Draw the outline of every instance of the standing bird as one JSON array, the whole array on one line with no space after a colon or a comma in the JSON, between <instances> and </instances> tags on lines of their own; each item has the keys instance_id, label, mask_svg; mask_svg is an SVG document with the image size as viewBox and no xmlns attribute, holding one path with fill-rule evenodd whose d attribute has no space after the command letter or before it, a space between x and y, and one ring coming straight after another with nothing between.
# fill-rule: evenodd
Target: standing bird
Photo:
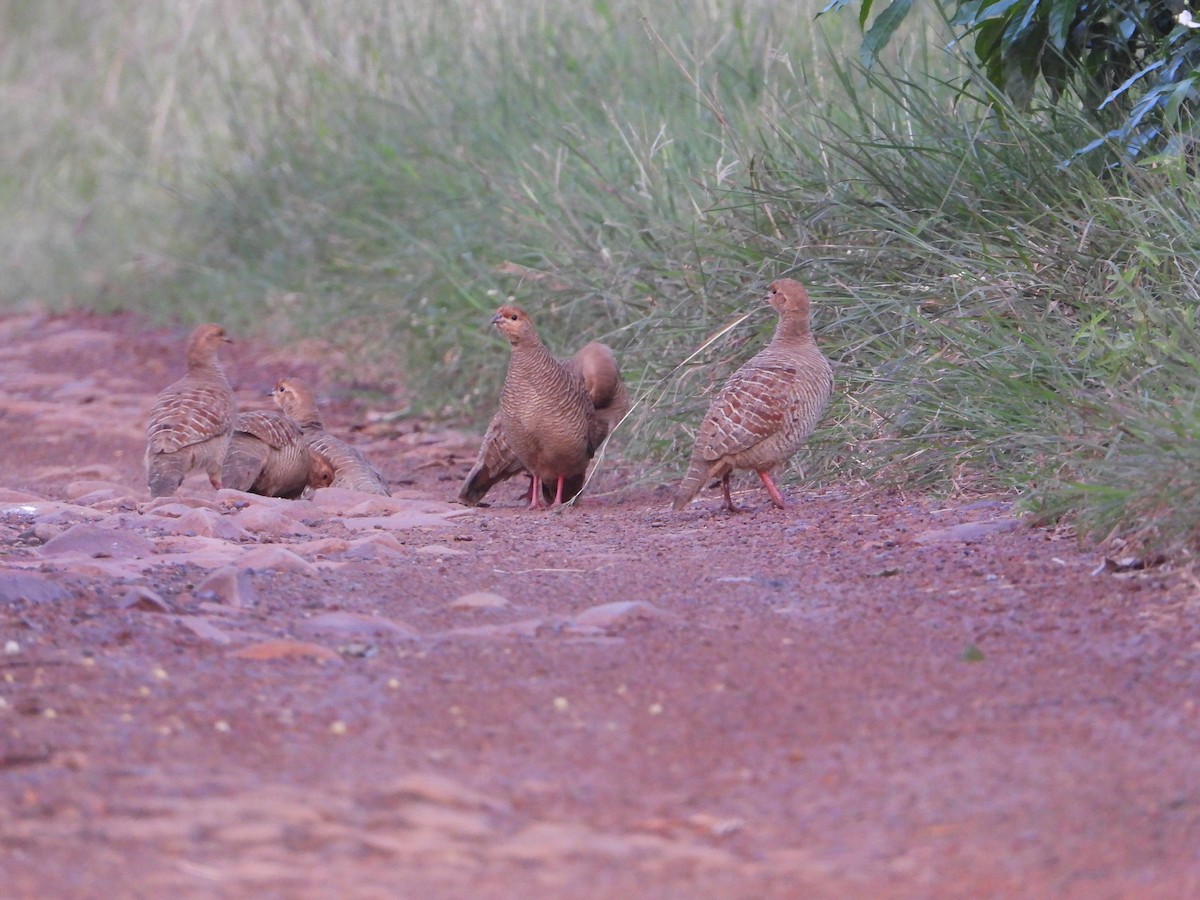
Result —
<instances>
[{"instance_id":1,"label":"standing bird","mask_svg":"<svg viewBox=\"0 0 1200 900\"><path fill-rule=\"evenodd\" d=\"M309 485L312 467L312 456L300 424L280 410L257 410L241 413L236 417L230 442L222 468L222 480L225 487L272 497L298 499Z\"/></svg>"},{"instance_id":2,"label":"standing bird","mask_svg":"<svg viewBox=\"0 0 1200 900\"><path fill-rule=\"evenodd\" d=\"M589 461L602 440L602 426L586 389L583 376L551 355L542 343L528 315L519 307L504 304L493 317L492 322L511 344L511 354L500 401L500 427L514 455L533 478L530 508L541 508L543 481L556 483L552 508L563 503L567 483L585 475Z\"/></svg>"},{"instance_id":3,"label":"standing bird","mask_svg":"<svg viewBox=\"0 0 1200 900\"><path fill-rule=\"evenodd\" d=\"M697 435L689 468L679 488L673 508L682 510L709 480L720 477L727 509L737 511L730 494L730 477L734 469L752 469L757 473L776 506L783 509L786 503L771 478L771 471L791 458L819 422L832 392L832 371L828 361L819 350L810 331L808 295L802 284L790 278L771 283L767 299L780 316L773 338L766 347L734 373L711 404Z\"/></svg>"},{"instance_id":4,"label":"standing bird","mask_svg":"<svg viewBox=\"0 0 1200 900\"><path fill-rule=\"evenodd\" d=\"M305 382L289 377L279 380L272 392L273 398L282 411L295 420L303 431L306 444L312 455L309 484L313 488L332 486L389 496L390 492L382 475L359 450L325 431L312 389Z\"/></svg>"},{"instance_id":5,"label":"standing bird","mask_svg":"<svg viewBox=\"0 0 1200 900\"><path fill-rule=\"evenodd\" d=\"M147 427L146 464L151 495L155 497L171 495L177 490L186 475L195 468L205 470L214 489L222 487L221 470L237 409L234 395L217 357L220 345L231 342L223 328L215 324L202 324L195 329L188 340L186 353L187 373L157 395Z\"/></svg>"},{"instance_id":6,"label":"standing bird","mask_svg":"<svg viewBox=\"0 0 1200 900\"><path fill-rule=\"evenodd\" d=\"M592 401L597 423L597 441L601 444L629 410L631 403L613 352L606 344L591 341L562 364L582 380L585 391ZM459 501L470 506L476 506L495 484L522 473L529 474L510 445L501 423L501 414L497 413L490 422L481 444L475 464L466 477L459 494ZM567 501L576 496L583 487L586 473L580 473L564 481L562 500ZM548 503L553 502L556 486L548 482L543 484L543 500Z\"/></svg>"}]
</instances>

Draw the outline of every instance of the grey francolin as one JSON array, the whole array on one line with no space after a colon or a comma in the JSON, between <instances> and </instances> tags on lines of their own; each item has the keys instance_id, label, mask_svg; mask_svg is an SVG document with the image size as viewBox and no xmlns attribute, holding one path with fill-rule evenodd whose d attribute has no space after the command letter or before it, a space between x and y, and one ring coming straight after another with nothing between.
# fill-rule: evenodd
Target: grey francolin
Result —
<instances>
[{"instance_id":1,"label":"grey francolin","mask_svg":"<svg viewBox=\"0 0 1200 900\"><path fill-rule=\"evenodd\" d=\"M767 299L780 316L774 335L766 347L734 373L711 404L697 435L689 468L679 488L673 508L682 510L709 480L720 477L727 509L736 511L730 492L730 476L735 469L755 470L776 506L785 509L785 501L771 478L772 471L793 456L818 423L828 403L833 383L831 366L817 346L810 330L809 303L805 287L793 279L782 279L770 284Z\"/></svg>"},{"instance_id":2,"label":"grey francolin","mask_svg":"<svg viewBox=\"0 0 1200 900\"><path fill-rule=\"evenodd\" d=\"M499 308L491 321L511 344L511 353L500 401L500 426L512 452L532 477L530 508L542 508L543 483L554 483L555 489L551 507L561 505L567 490L567 484L584 476L589 462L600 442L602 426L597 416L581 375L555 358L542 343L528 315L520 307L505 305Z\"/></svg>"},{"instance_id":3,"label":"grey francolin","mask_svg":"<svg viewBox=\"0 0 1200 900\"><path fill-rule=\"evenodd\" d=\"M223 462L222 477L224 487L274 497L293 499L300 497L310 482L311 453L300 425L284 412L276 410L259 410L240 413L235 420L230 443Z\"/></svg>"},{"instance_id":4,"label":"grey francolin","mask_svg":"<svg viewBox=\"0 0 1200 900\"><path fill-rule=\"evenodd\" d=\"M235 397L218 359L219 347L230 340L223 328L215 324L205 324L197 327L189 337L186 352L187 373L157 395L147 426L146 464L150 493L155 497L173 494L191 470L200 469L206 472L213 487L222 488L221 470L237 409Z\"/></svg>"},{"instance_id":5,"label":"grey francolin","mask_svg":"<svg viewBox=\"0 0 1200 900\"><path fill-rule=\"evenodd\" d=\"M386 495L390 494L384 477L365 457L359 450L326 431L311 387L298 379L288 377L278 381L272 393L275 401L282 411L296 420L303 432L306 443L313 456L310 472L309 485L315 488L330 486Z\"/></svg>"},{"instance_id":6,"label":"grey francolin","mask_svg":"<svg viewBox=\"0 0 1200 900\"><path fill-rule=\"evenodd\" d=\"M596 420L596 442L601 444L630 408L630 398L612 350L603 343L591 342L562 364L582 380L584 389L592 401ZM466 477L459 494L459 501L470 506L477 505L495 484L519 474L529 474L509 443L501 423L501 414L497 413L490 422L480 447L475 464ZM585 471L564 480L562 501L570 500L581 490L585 480ZM556 483L545 482L542 486L543 502L552 503L557 487Z\"/></svg>"}]
</instances>

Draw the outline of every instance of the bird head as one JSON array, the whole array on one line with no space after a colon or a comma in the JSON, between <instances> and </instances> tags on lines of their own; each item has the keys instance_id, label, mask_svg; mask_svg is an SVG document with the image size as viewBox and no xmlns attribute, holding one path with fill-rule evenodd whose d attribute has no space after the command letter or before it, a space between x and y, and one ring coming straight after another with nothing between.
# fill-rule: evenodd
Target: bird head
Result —
<instances>
[{"instance_id":1,"label":"bird head","mask_svg":"<svg viewBox=\"0 0 1200 900\"><path fill-rule=\"evenodd\" d=\"M222 326L210 322L196 327L190 335L187 346L187 360L189 365L211 364L216 362L218 350L222 344L233 343Z\"/></svg>"},{"instance_id":2,"label":"bird head","mask_svg":"<svg viewBox=\"0 0 1200 900\"><path fill-rule=\"evenodd\" d=\"M514 305L504 305L500 307L492 318L492 323L509 341L514 347L524 343L531 343L538 338L529 317L521 308Z\"/></svg>"},{"instance_id":3,"label":"bird head","mask_svg":"<svg viewBox=\"0 0 1200 900\"><path fill-rule=\"evenodd\" d=\"M781 316L789 314L802 316L807 319L809 303L807 292L803 284L793 279L785 278L773 282L769 285L767 300L771 305Z\"/></svg>"},{"instance_id":4,"label":"bird head","mask_svg":"<svg viewBox=\"0 0 1200 900\"><path fill-rule=\"evenodd\" d=\"M285 377L278 380L271 394L277 406L286 414L290 416L302 425L319 423L319 416L316 409L315 397L311 388L304 382L292 377Z\"/></svg>"}]
</instances>

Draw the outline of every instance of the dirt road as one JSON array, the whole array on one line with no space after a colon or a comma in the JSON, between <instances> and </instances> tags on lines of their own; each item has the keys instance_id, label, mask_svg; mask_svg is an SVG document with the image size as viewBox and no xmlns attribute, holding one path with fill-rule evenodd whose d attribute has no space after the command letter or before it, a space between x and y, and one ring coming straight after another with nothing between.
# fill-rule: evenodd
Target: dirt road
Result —
<instances>
[{"instance_id":1,"label":"dirt road","mask_svg":"<svg viewBox=\"0 0 1200 900\"><path fill-rule=\"evenodd\" d=\"M309 376L328 399L327 424L363 448L395 486L393 499L322 490L312 500L277 501L212 490L194 475L178 497L150 503L140 464L145 416L157 390L179 375L183 333L149 329L134 318L0 318L0 894L6 897L1187 897L1200 893L1200 584L1172 568L1097 572L1102 556L1054 533L1021 527L1003 499L875 496L857 488L790 493L794 507L781 513L746 479L743 516L724 515L712 489L683 513L670 512L668 486L630 488L619 466L605 471L577 509L541 514L523 510L516 481L493 492L491 508L468 510L451 502L474 453L473 438L383 418L345 398L318 368L320 354L240 341L227 356L227 371L247 408L283 373Z\"/></svg>"}]
</instances>

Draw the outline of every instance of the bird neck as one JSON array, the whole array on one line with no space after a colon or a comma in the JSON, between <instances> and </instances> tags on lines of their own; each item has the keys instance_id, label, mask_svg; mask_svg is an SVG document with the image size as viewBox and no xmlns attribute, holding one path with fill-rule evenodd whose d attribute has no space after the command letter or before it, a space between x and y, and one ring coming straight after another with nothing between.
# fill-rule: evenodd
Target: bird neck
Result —
<instances>
[{"instance_id":1,"label":"bird neck","mask_svg":"<svg viewBox=\"0 0 1200 900\"><path fill-rule=\"evenodd\" d=\"M775 331L774 338L775 342L800 343L813 340L807 314L793 313L781 316Z\"/></svg>"},{"instance_id":2,"label":"bird neck","mask_svg":"<svg viewBox=\"0 0 1200 900\"><path fill-rule=\"evenodd\" d=\"M219 361L214 353L208 352L197 352L193 354L189 354L187 363L189 372L197 373L206 372L212 372L223 376L223 370Z\"/></svg>"},{"instance_id":3,"label":"bird neck","mask_svg":"<svg viewBox=\"0 0 1200 900\"><path fill-rule=\"evenodd\" d=\"M292 418L304 429L323 429L323 421L318 410L312 406L302 406L292 413Z\"/></svg>"},{"instance_id":4,"label":"bird neck","mask_svg":"<svg viewBox=\"0 0 1200 900\"><path fill-rule=\"evenodd\" d=\"M547 357L552 356L537 336L523 337L520 342L512 345L512 354L514 361L521 363L535 362Z\"/></svg>"}]
</instances>

